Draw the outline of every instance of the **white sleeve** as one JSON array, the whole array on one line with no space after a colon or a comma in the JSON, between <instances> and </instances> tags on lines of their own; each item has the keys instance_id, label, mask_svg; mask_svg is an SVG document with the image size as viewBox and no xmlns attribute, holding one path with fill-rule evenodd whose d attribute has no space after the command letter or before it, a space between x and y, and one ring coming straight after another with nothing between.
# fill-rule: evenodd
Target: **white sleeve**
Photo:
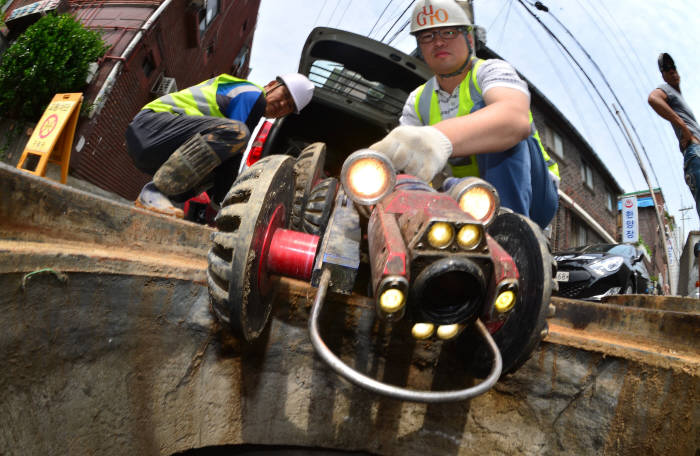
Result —
<instances>
[{"instance_id":1,"label":"white sleeve","mask_svg":"<svg viewBox=\"0 0 700 456\"><path fill-rule=\"evenodd\" d=\"M518 90L530 96L527 84L524 80L522 80L513 67L508 63L499 59L490 59L485 61L478 67L476 78L483 95L491 88L496 87L504 87Z\"/></svg>"},{"instance_id":2,"label":"white sleeve","mask_svg":"<svg viewBox=\"0 0 700 456\"><path fill-rule=\"evenodd\" d=\"M404 105L399 121L400 125L421 126L423 125L415 111L415 106L416 96L418 89L416 89L410 93Z\"/></svg>"}]
</instances>

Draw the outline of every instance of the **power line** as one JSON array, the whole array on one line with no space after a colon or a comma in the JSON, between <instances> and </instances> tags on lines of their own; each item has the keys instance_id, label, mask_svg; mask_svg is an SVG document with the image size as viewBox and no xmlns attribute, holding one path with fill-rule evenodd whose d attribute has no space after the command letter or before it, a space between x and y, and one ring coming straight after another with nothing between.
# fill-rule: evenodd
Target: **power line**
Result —
<instances>
[{"instance_id":1,"label":"power line","mask_svg":"<svg viewBox=\"0 0 700 456\"><path fill-rule=\"evenodd\" d=\"M501 35L498 41L499 43L502 42L503 37L505 33L506 26L508 21L511 10L512 10L513 0L509 0L508 3L508 7L501 31Z\"/></svg>"},{"instance_id":2,"label":"power line","mask_svg":"<svg viewBox=\"0 0 700 456\"><path fill-rule=\"evenodd\" d=\"M636 51L635 47L631 44L625 33L622 30L612 14L610 12L604 2L601 2L600 5L603 11L605 11L613 24L617 27L618 31L620 31L620 35L627 44L628 48L634 55L639 66L641 70L639 74L647 75L643 72L644 67L639 56ZM654 81L648 80L649 84L654 86ZM604 20L604 19L600 13L598 13L600 17ZM594 11L599 12L595 8ZM628 56L624 52L623 55Z\"/></svg>"},{"instance_id":3,"label":"power line","mask_svg":"<svg viewBox=\"0 0 700 456\"><path fill-rule=\"evenodd\" d=\"M649 78L634 47L628 40L626 35L622 30L604 3L599 4L608 15L609 21L595 8L590 9L596 13L601 22L609 26L610 30L608 33L598 25L598 21L586 8L584 4L580 0L576 0L580 7L591 19L593 23L600 32L612 38L612 39L622 51L618 53L614 47L610 47L616 55L619 61L625 60L629 65L628 70L637 64L636 72L631 74L627 79L634 82L634 85L641 100L646 100L647 96L638 77L639 75L643 75L648 83L648 87L654 87L655 85ZM643 111L653 127L660 144L669 150L675 149L675 145L670 140L669 136L662 133L658 120L647 105ZM681 205L683 205L683 192L679 186L676 179L672 179L673 185L676 191L680 196L681 200ZM611 22L614 25L626 44L626 48L616 34L612 32ZM630 57L631 54L635 56L636 62ZM655 175L658 183L658 177ZM647 160L651 163L647 156Z\"/></svg>"},{"instance_id":4,"label":"power line","mask_svg":"<svg viewBox=\"0 0 700 456\"><path fill-rule=\"evenodd\" d=\"M578 71L574 68L573 72L579 81L591 100L591 102L598 112L602 119L604 116L599 104L592 101L592 97L590 89L583 79ZM618 140L612 131L608 122L602 122L608 132L617 150L619 156L624 161ZM534 30L527 21L523 20L523 22L531 32L531 36L537 41L541 49L546 53L548 58L552 60L545 46L543 46ZM563 84L565 78L561 75L556 66L551 66L552 69ZM573 106L577 104L573 99L569 90L565 90L566 95ZM573 67L572 62L569 61L570 57L563 52L559 47L559 51L569 64ZM634 180L631 175L629 168L624 168L631 182ZM579 117L580 121L585 125L583 118Z\"/></svg>"},{"instance_id":5,"label":"power line","mask_svg":"<svg viewBox=\"0 0 700 456\"><path fill-rule=\"evenodd\" d=\"M399 30L385 43L389 44L392 44L395 39L408 27L410 23L410 19L406 20Z\"/></svg>"},{"instance_id":6,"label":"power line","mask_svg":"<svg viewBox=\"0 0 700 456\"><path fill-rule=\"evenodd\" d=\"M330 25L333 17L341 2L340 1L336 1L336 5L331 14L328 20L328 24Z\"/></svg>"},{"instance_id":7,"label":"power line","mask_svg":"<svg viewBox=\"0 0 700 456\"><path fill-rule=\"evenodd\" d=\"M401 15L400 11L406 3L404 1L401 5L394 8L394 12L386 15L386 19L377 27L374 40L379 40L379 36L381 33L381 31L386 25L395 20L397 21L400 20L400 15ZM412 4L413 0L408 0L408 4ZM398 13L399 14L393 14Z\"/></svg>"},{"instance_id":8,"label":"power line","mask_svg":"<svg viewBox=\"0 0 700 456\"><path fill-rule=\"evenodd\" d=\"M616 28L627 46L628 53L623 48L622 56L628 60L633 66L636 62L636 69L637 73L632 75L631 79L635 81L637 88L641 83L636 76L643 75L648 83L647 87L656 87L658 83L651 80L645 70L645 66L642 64L641 59L635 48L629 40L627 36L616 21L608 9L605 3L601 3L602 10L605 11L610 21ZM651 123L653 125L660 143L664 145L670 150L674 150L676 146L669 135L663 134L659 126L658 120L648 107L645 110L649 119L654 119ZM646 99L647 95L642 87L640 90L641 99ZM605 23L606 20L601 13L597 10L593 9ZM630 52L634 58L630 58ZM621 49L624 46L620 45Z\"/></svg>"},{"instance_id":9,"label":"power line","mask_svg":"<svg viewBox=\"0 0 700 456\"><path fill-rule=\"evenodd\" d=\"M524 18L522 23L529 29L531 33L530 35L537 43L546 56L548 61L554 61L547 48L544 46L532 27ZM565 78L559 70L557 66L552 65L550 67L563 87L565 84ZM577 105L570 91L564 89L564 93L573 107ZM577 111L574 111L581 123L585 124L584 120ZM575 72L574 73L577 77L584 87L586 86L580 75ZM564 54L559 50L560 53ZM521 15L521 17L525 17Z\"/></svg>"},{"instance_id":10,"label":"power line","mask_svg":"<svg viewBox=\"0 0 700 456\"><path fill-rule=\"evenodd\" d=\"M383 10L377 18L376 22L374 24L366 36L370 37L374 30L377 25L386 12L389 7L393 2L395 0L389 0Z\"/></svg>"},{"instance_id":11,"label":"power line","mask_svg":"<svg viewBox=\"0 0 700 456\"><path fill-rule=\"evenodd\" d=\"M590 77L580 64L554 33L531 11L526 7L522 0L517 0L524 8L545 30L559 45L579 69L586 78L596 93L602 101L611 117L619 127L622 133L622 127L620 123L616 118L611 109L607 104L605 99L591 79ZM629 139L623 135L631 148L632 144L629 143ZM624 157L621 157L624 163Z\"/></svg>"},{"instance_id":12,"label":"power line","mask_svg":"<svg viewBox=\"0 0 700 456\"><path fill-rule=\"evenodd\" d=\"M652 166L649 157L637 132L629 117L622 106L616 94L608 82L607 79L597 64L579 42L563 24L553 15L552 16L557 22L577 44L597 70L618 104L630 124L650 166L658 183L659 181ZM643 175L647 182L652 199L654 198L653 186L649 180L636 148L631 137L624 123L624 121L616 106L615 110L620 119L616 122L623 132L633 152L635 157L639 163L639 167ZM665 234L665 228L660 214L657 207L655 207L664 250L664 257L666 265L668 265L667 246ZM547 31L563 48L562 43L536 15L525 6L523 0L518 0L523 6ZM591 81L591 83L598 94L603 97ZM590 82L590 78L584 70L584 74ZM579 63L574 58L574 62L580 67ZM610 110L606 103L606 108ZM569 51L565 51L570 55Z\"/></svg>"},{"instance_id":13,"label":"power line","mask_svg":"<svg viewBox=\"0 0 700 456\"><path fill-rule=\"evenodd\" d=\"M651 168L651 162L642 141L637 131L618 97L600 68L587 51L568 29L554 15L550 13L551 17L557 22L574 41L593 65L600 75L603 81L618 104L625 117L630 124L635 135ZM566 49L561 42L537 16L527 8L522 0L518 0L523 6L547 31L564 49ZM574 59L577 65L584 73L594 87L599 96L603 99L602 96L578 62ZM658 185L659 181L652 166L652 171ZM611 113L611 116L620 127L620 124ZM573 57L567 49L567 53Z\"/></svg>"},{"instance_id":14,"label":"power line","mask_svg":"<svg viewBox=\"0 0 700 456\"><path fill-rule=\"evenodd\" d=\"M347 5L345 9L339 19L336 25L336 27L340 27L342 21L354 0L349 0Z\"/></svg>"},{"instance_id":15,"label":"power line","mask_svg":"<svg viewBox=\"0 0 700 456\"><path fill-rule=\"evenodd\" d=\"M389 33L393 28L399 21L408 11L411 7L413 3L414 2L410 2L408 5L395 21L390 27L380 41L384 42L384 41Z\"/></svg>"},{"instance_id":16,"label":"power line","mask_svg":"<svg viewBox=\"0 0 700 456\"><path fill-rule=\"evenodd\" d=\"M614 90L608 81L604 73L592 57L573 34L569 30L551 11L549 14L578 46L597 71L605 84L610 91L632 129L648 163L652 169L657 185L660 182L651 164L651 161L640 137L635 127ZM522 0L518 0L526 9L527 8ZM536 19L542 24L539 18Z\"/></svg>"},{"instance_id":17,"label":"power line","mask_svg":"<svg viewBox=\"0 0 700 456\"><path fill-rule=\"evenodd\" d=\"M617 98L615 91L611 88L605 76L596 63L590 56L583 47L562 23L552 14L553 19L565 30L582 50L593 64L616 99L621 109L631 126L655 178L660 188L660 181L656 173L656 170L635 126L621 103ZM641 93L640 100L646 100L647 96L639 87L638 74L648 76L641 64L639 57L635 49L630 43L626 35L615 21L612 15L605 5L601 4L615 26L627 44L627 47L636 58L636 62L641 69L637 74L633 74L628 78L635 81L638 93ZM647 118L651 118L651 123L661 145L666 147L670 150L675 149L674 144L668 145L669 139L668 135L663 135L659 128L659 124L654 117L651 110L642 101ZM630 53L625 51L623 46L613 32L609 34L622 50L622 57L631 63L630 68L635 64L630 57ZM682 204L684 192L678 185L679 179L671 179L676 192L679 196ZM595 18L585 9L581 3L577 1L580 6L591 18L594 24L603 35L605 31L599 27ZM603 23L607 21L594 7L590 8L597 13ZM617 53L614 47L613 52ZM618 60L622 60L618 55Z\"/></svg>"},{"instance_id":18,"label":"power line","mask_svg":"<svg viewBox=\"0 0 700 456\"><path fill-rule=\"evenodd\" d=\"M499 11L494 18L492 22L489 26L488 28L490 31L493 27L493 26L497 21L500 15L502 14L509 2L503 2L503 5ZM509 3L512 4L512 1Z\"/></svg>"},{"instance_id":19,"label":"power line","mask_svg":"<svg viewBox=\"0 0 700 456\"><path fill-rule=\"evenodd\" d=\"M319 10L319 12L314 22L314 28L318 23L318 21L320 17L323 10L324 10L328 0L324 0L324 2L322 6Z\"/></svg>"}]
</instances>

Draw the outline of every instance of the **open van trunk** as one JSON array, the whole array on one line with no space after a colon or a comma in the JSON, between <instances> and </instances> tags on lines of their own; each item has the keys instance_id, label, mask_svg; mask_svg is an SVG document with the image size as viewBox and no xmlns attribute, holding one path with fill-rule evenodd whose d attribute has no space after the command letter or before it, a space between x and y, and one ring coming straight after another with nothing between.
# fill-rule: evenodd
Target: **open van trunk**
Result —
<instances>
[{"instance_id":1,"label":"open van trunk","mask_svg":"<svg viewBox=\"0 0 700 456\"><path fill-rule=\"evenodd\" d=\"M299 72L308 76L316 87L312 101L299 115L292 115L276 122L265 144L263 155L284 154L295 156L309 143L320 141L327 144L326 171L332 175L337 175L345 158L354 151L366 147L379 140L398 124L398 120L408 94L431 76L430 70L421 60L403 53L385 44L357 34L329 28L316 28L310 34L303 49Z\"/></svg>"}]
</instances>

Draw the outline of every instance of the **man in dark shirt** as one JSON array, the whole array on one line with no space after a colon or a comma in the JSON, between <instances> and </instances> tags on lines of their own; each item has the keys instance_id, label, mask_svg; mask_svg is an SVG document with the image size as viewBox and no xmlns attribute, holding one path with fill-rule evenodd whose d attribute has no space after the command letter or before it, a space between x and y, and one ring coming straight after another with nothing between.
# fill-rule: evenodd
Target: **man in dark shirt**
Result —
<instances>
[{"instance_id":1,"label":"man in dark shirt","mask_svg":"<svg viewBox=\"0 0 700 456\"><path fill-rule=\"evenodd\" d=\"M658 58L658 65L665 83L660 85L649 94L648 101L652 108L663 118L670 122L678 139L680 149L684 157L684 168L685 180L693 195L698 213L700 217L700 127L691 109L682 96L680 86L680 78L673 60L668 53L661 53Z\"/></svg>"}]
</instances>

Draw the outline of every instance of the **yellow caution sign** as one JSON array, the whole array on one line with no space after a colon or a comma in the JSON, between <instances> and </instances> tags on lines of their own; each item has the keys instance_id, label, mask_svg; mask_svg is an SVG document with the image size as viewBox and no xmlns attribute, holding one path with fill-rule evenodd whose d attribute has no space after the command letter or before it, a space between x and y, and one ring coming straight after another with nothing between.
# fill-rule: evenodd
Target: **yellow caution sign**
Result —
<instances>
[{"instance_id":1,"label":"yellow caution sign","mask_svg":"<svg viewBox=\"0 0 700 456\"><path fill-rule=\"evenodd\" d=\"M48 161L61 164L61 183L66 183L74 135L83 98L82 93L68 93L66 94L56 94L38 122L28 142L18 163L17 168L39 176L45 177Z\"/></svg>"}]
</instances>

